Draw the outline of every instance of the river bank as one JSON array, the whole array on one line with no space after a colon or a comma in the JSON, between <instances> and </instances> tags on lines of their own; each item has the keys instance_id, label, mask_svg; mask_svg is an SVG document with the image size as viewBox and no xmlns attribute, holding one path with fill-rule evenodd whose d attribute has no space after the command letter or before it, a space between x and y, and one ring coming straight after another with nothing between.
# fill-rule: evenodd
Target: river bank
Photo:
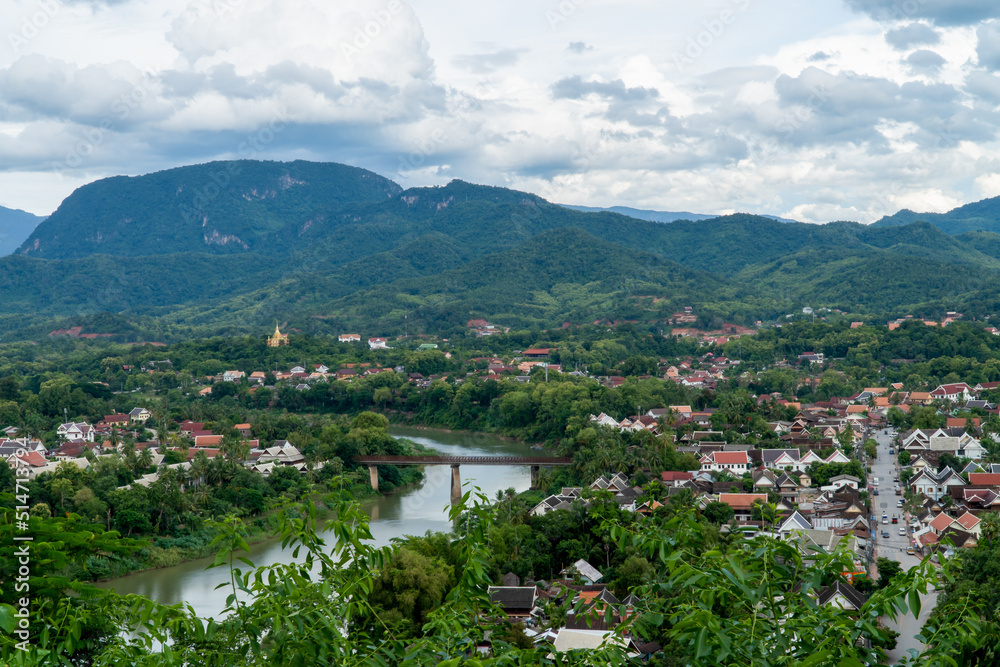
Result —
<instances>
[{"instance_id":1,"label":"river bank","mask_svg":"<svg viewBox=\"0 0 1000 667\"><path fill-rule=\"evenodd\" d=\"M451 471L448 466L430 466L425 469L424 479L414 485L363 503L363 508L369 518L374 546L388 546L395 538L432 532L449 532L452 527L449 519ZM227 593L213 590L228 576L218 569L206 570L212 559L210 555L170 567L135 572L126 576L100 582L97 586L114 589L121 594L140 594L164 604L190 603L201 616L215 616L224 608ZM444 455L523 456L532 454L527 445L484 434L463 434L444 430L392 425L390 435L413 440ZM530 487L530 472L527 468L512 466L470 466L460 468L467 489L477 485L487 497L493 497L497 491L513 488L520 493ZM259 567L292 560L291 549L282 549L279 539L265 538L251 544L247 557Z\"/></svg>"}]
</instances>

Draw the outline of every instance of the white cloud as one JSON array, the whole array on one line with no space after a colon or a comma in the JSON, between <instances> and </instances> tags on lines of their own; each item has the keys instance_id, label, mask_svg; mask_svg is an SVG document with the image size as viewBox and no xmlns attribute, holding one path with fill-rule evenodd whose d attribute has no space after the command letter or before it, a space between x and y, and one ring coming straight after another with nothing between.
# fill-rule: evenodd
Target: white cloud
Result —
<instances>
[{"instance_id":1,"label":"white cloud","mask_svg":"<svg viewBox=\"0 0 1000 667\"><path fill-rule=\"evenodd\" d=\"M901 21L885 21L886 0L850 0L849 4L720 0L680 4L648 0L484 1L472 12L459 0L194 0L178 6L171 0L134 0L111 5L94 2L67 3L19 53L0 54L0 166L1 204L47 212L79 182L104 175L143 172L222 157L238 157L245 138L278 119L282 130L258 157L341 161L379 171L407 186L439 183L453 178L523 188L564 203L718 212L738 210L775 214L816 222L848 217L869 221L902 205L938 210L994 190L996 134L1000 120L1000 78L991 73L993 24L962 23L986 11L963 2L927 2L925 11ZM13 0L6 27L16 26L39 0ZM700 50L688 63L677 63L693 40Z\"/></svg>"}]
</instances>

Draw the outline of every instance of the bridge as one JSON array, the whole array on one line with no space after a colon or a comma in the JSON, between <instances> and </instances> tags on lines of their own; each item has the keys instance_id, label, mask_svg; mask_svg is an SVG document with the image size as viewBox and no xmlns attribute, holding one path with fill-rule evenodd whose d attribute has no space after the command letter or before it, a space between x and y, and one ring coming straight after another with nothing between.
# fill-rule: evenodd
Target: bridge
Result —
<instances>
[{"instance_id":1,"label":"bridge","mask_svg":"<svg viewBox=\"0 0 1000 667\"><path fill-rule=\"evenodd\" d=\"M374 490L378 490L377 465L450 465L452 469L451 498L453 504L462 498L462 489L460 473L460 465L480 465L531 466L531 487L535 488L537 484L538 474L541 467L568 466L572 464L572 458L552 457L471 456L404 456L382 455L380 456L357 456L354 461L368 466L371 484Z\"/></svg>"}]
</instances>

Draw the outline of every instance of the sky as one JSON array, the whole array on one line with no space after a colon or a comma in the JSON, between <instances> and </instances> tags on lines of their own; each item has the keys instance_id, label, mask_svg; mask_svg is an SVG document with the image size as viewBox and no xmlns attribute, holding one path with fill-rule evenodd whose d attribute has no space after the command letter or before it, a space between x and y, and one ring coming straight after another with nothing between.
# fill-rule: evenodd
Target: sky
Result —
<instances>
[{"instance_id":1,"label":"sky","mask_svg":"<svg viewBox=\"0 0 1000 667\"><path fill-rule=\"evenodd\" d=\"M0 34L0 205L48 215L78 186L111 175L133 175L220 159L333 161L370 169L406 187L444 184L453 179L530 191L557 203L720 214L741 211L819 222L850 220L869 223L898 210L941 211L1000 194L1000 3L975 0L491 0L5 0Z\"/></svg>"}]
</instances>

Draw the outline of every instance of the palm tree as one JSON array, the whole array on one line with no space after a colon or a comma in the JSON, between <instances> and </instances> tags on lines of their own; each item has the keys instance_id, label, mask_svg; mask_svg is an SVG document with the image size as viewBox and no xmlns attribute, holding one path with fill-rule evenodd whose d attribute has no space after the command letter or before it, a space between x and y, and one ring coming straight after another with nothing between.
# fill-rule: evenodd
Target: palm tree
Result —
<instances>
[{"instance_id":1,"label":"palm tree","mask_svg":"<svg viewBox=\"0 0 1000 667\"><path fill-rule=\"evenodd\" d=\"M138 463L143 470L148 469L152 465L153 459L153 455L151 450L147 447L139 454L137 459Z\"/></svg>"},{"instance_id":2,"label":"palm tree","mask_svg":"<svg viewBox=\"0 0 1000 667\"><path fill-rule=\"evenodd\" d=\"M209 464L209 460L204 451L200 450L195 453L191 463L190 472L195 484L200 485L206 481L206 475Z\"/></svg>"}]
</instances>

